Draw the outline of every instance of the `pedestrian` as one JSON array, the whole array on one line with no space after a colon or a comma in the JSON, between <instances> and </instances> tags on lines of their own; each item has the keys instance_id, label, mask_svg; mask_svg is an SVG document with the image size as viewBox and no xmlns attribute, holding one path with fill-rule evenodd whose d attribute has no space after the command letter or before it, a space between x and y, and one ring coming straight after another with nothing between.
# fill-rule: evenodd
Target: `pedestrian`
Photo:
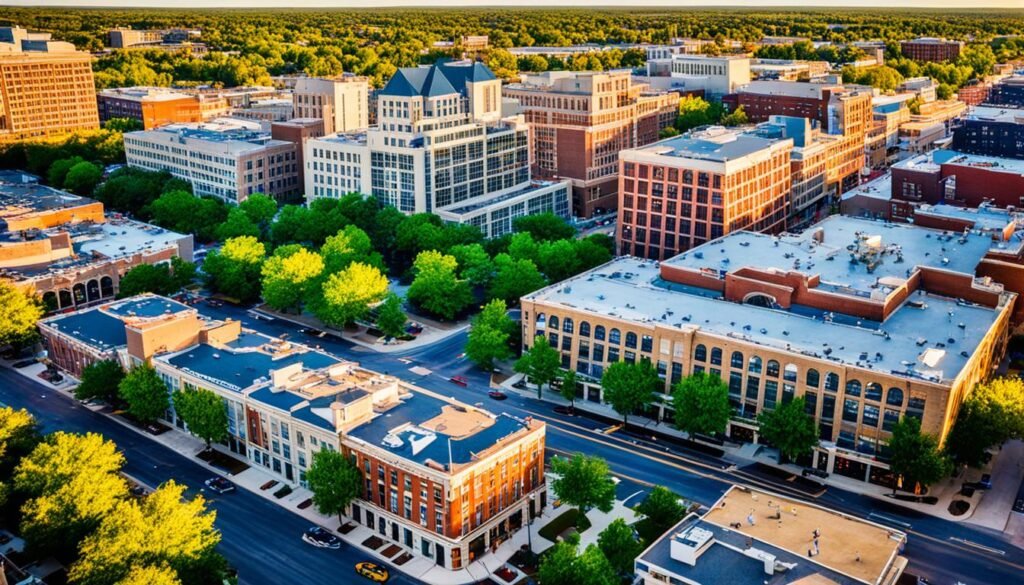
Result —
<instances>
[{"instance_id":1,"label":"pedestrian","mask_svg":"<svg viewBox=\"0 0 1024 585\"><path fill-rule=\"evenodd\" d=\"M755 524L754 511L752 508L751 510L747 517L747 522L750 526L754 526Z\"/></svg>"}]
</instances>

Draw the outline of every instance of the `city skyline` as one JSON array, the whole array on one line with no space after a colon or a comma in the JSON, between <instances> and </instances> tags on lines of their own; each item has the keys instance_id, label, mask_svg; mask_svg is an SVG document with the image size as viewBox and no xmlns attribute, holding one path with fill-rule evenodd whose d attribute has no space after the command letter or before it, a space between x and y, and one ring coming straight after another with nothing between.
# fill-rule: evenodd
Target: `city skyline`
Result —
<instances>
[{"instance_id":1,"label":"city skyline","mask_svg":"<svg viewBox=\"0 0 1024 585\"><path fill-rule=\"evenodd\" d=\"M753 0L740 4L733 0L644 0L638 4L623 1L597 0L560 0L554 3L541 2L536 0L490 0L482 2L471 0L431 0L425 3L414 0L386 0L382 3L365 0L344 1L324 0L298 0L289 4L293 8L493 8L636 8L657 7L720 8L725 7L748 8L840 9L857 10L843 0L815 0L811 2L795 2L791 0ZM167 0L117 0L113 1L83 0L9 0L0 6L15 7L37 7L156 8L190 8L194 9L239 8L275 8L287 10L271 0L216 0L212 2L201 0L182 0L175 2ZM905 0L897 9L938 9L943 8L1024 9L1017 0L987 0L981 3L958 0ZM859 3L859 8L880 7L892 7L892 3L881 0L866 0Z\"/></svg>"}]
</instances>

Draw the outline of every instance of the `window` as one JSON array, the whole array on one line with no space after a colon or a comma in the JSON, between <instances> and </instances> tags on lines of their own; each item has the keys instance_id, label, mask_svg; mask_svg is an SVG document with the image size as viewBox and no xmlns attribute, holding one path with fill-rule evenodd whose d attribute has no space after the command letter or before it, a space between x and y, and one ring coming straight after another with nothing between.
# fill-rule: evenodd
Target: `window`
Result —
<instances>
[{"instance_id":1,"label":"window","mask_svg":"<svg viewBox=\"0 0 1024 585\"><path fill-rule=\"evenodd\" d=\"M579 326L579 332L580 336L590 337L591 332L591 327L589 323L585 321L582 321Z\"/></svg>"},{"instance_id":2,"label":"window","mask_svg":"<svg viewBox=\"0 0 1024 585\"><path fill-rule=\"evenodd\" d=\"M712 348L711 355L711 365L722 365L722 352L721 348Z\"/></svg>"},{"instance_id":3,"label":"window","mask_svg":"<svg viewBox=\"0 0 1024 585\"><path fill-rule=\"evenodd\" d=\"M694 360L697 361L703 362L707 360L707 351L705 345L699 344L695 347L694 356Z\"/></svg>"},{"instance_id":4,"label":"window","mask_svg":"<svg viewBox=\"0 0 1024 585\"><path fill-rule=\"evenodd\" d=\"M574 332L574 321L570 318L566 317L563 321L562 329L564 333L568 333L570 334Z\"/></svg>"},{"instance_id":5,"label":"window","mask_svg":"<svg viewBox=\"0 0 1024 585\"><path fill-rule=\"evenodd\" d=\"M764 405L766 409L774 409L777 402L778 386L778 382L771 380L766 380L765 385L765 392Z\"/></svg>"},{"instance_id":6,"label":"window","mask_svg":"<svg viewBox=\"0 0 1024 585\"><path fill-rule=\"evenodd\" d=\"M757 374L761 373L762 369L762 361L760 357L756 356L752 356L749 361L748 366L748 372Z\"/></svg>"},{"instance_id":7,"label":"window","mask_svg":"<svg viewBox=\"0 0 1024 585\"><path fill-rule=\"evenodd\" d=\"M621 335L619 330L615 328L610 330L609 337L609 343L620 344L621 342Z\"/></svg>"},{"instance_id":8,"label":"window","mask_svg":"<svg viewBox=\"0 0 1024 585\"><path fill-rule=\"evenodd\" d=\"M882 387L877 383L872 382L867 384L865 388L865 399L876 402L880 402L882 398Z\"/></svg>"},{"instance_id":9,"label":"window","mask_svg":"<svg viewBox=\"0 0 1024 585\"><path fill-rule=\"evenodd\" d=\"M911 396L907 405L906 416L912 416L919 419L919 420L923 418L923 414L926 404L926 399L923 397L919 397Z\"/></svg>"},{"instance_id":10,"label":"window","mask_svg":"<svg viewBox=\"0 0 1024 585\"><path fill-rule=\"evenodd\" d=\"M631 348L637 348L637 335L632 332L627 332L625 346Z\"/></svg>"},{"instance_id":11,"label":"window","mask_svg":"<svg viewBox=\"0 0 1024 585\"><path fill-rule=\"evenodd\" d=\"M648 352L653 352L653 338L647 335L643 335L641 339L641 351Z\"/></svg>"},{"instance_id":12,"label":"window","mask_svg":"<svg viewBox=\"0 0 1024 585\"><path fill-rule=\"evenodd\" d=\"M834 373L827 373L825 379L824 390L834 392L838 391L839 379L838 375Z\"/></svg>"},{"instance_id":13,"label":"window","mask_svg":"<svg viewBox=\"0 0 1024 585\"><path fill-rule=\"evenodd\" d=\"M880 411L879 406L868 404L864 404L862 424L874 428L878 426Z\"/></svg>"},{"instance_id":14,"label":"window","mask_svg":"<svg viewBox=\"0 0 1024 585\"><path fill-rule=\"evenodd\" d=\"M886 404L894 406L902 406L904 399L904 394L902 389L896 388L890 388L887 394L886 399Z\"/></svg>"},{"instance_id":15,"label":"window","mask_svg":"<svg viewBox=\"0 0 1024 585\"><path fill-rule=\"evenodd\" d=\"M846 385L846 395L853 397L860 397L862 392L862 386L859 380L849 380Z\"/></svg>"},{"instance_id":16,"label":"window","mask_svg":"<svg viewBox=\"0 0 1024 585\"><path fill-rule=\"evenodd\" d=\"M891 431L894 425L899 421L900 417L899 411L894 409L886 408L884 412L883 425L883 431Z\"/></svg>"},{"instance_id":17,"label":"window","mask_svg":"<svg viewBox=\"0 0 1024 585\"><path fill-rule=\"evenodd\" d=\"M856 423L858 418L859 410L859 402L856 400L846 399L843 406L842 421Z\"/></svg>"},{"instance_id":18,"label":"window","mask_svg":"<svg viewBox=\"0 0 1024 585\"><path fill-rule=\"evenodd\" d=\"M594 329L594 339L601 341L605 340L605 327L600 325L596 325Z\"/></svg>"},{"instance_id":19,"label":"window","mask_svg":"<svg viewBox=\"0 0 1024 585\"><path fill-rule=\"evenodd\" d=\"M819 372L815 369L809 369L807 372L805 382L807 386L815 388L819 387L820 381L820 376Z\"/></svg>"},{"instance_id":20,"label":"window","mask_svg":"<svg viewBox=\"0 0 1024 585\"><path fill-rule=\"evenodd\" d=\"M731 358L731 367L736 368L743 368L744 362L744 355L740 352L737 351L732 353Z\"/></svg>"},{"instance_id":21,"label":"window","mask_svg":"<svg viewBox=\"0 0 1024 585\"><path fill-rule=\"evenodd\" d=\"M768 360L767 365L766 372L768 376L773 377L778 377L780 370L780 365L778 361L774 360Z\"/></svg>"},{"instance_id":22,"label":"window","mask_svg":"<svg viewBox=\"0 0 1024 585\"><path fill-rule=\"evenodd\" d=\"M747 380L746 389L746 398L757 402L758 396L760 379L755 376L749 376Z\"/></svg>"}]
</instances>

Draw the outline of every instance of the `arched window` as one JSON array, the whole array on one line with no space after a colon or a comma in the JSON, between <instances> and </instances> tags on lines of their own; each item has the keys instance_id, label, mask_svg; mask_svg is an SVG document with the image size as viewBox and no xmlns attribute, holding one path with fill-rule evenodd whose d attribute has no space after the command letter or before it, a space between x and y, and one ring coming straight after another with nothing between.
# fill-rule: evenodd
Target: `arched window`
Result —
<instances>
[{"instance_id":1,"label":"arched window","mask_svg":"<svg viewBox=\"0 0 1024 585\"><path fill-rule=\"evenodd\" d=\"M805 382L807 386L815 388L819 387L820 383L820 373L815 369L809 369L807 372Z\"/></svg>"},{"instance_id":2,"label":"arched window","mask_svg":"<svg viewBox=\"0 0 1024 585\"><path fill-rule=\"evenodd\" d=\"M788 382L797 382L798 378L798 367L794 364L786 364L784 371L784 380Z\"/></svg>"},{"instance_id":3,"label":"arched window","mask_svg":"<svg viewBox=\"0 0 1024 585\"><path fill-rule=\"evenodd\" d=\"M100 286L98 280L93 279L87 282L87 297L90 302L100 299Z\"/></svg>"},{"instance_id":4,"label":"arched window","mask_svg":"<svg viewBox=\"0 0 1024 585\"><path fill-rule=\"evenodd\" d=\"M706 361L707 357L707 352L706 348L703 344L699 344L695 347L694 356L694 360L702 362Z\"/></svg>"},{"instance_id":5,"label":"arched window","mask_svg":"<svg viewBox=\"0 0 1024 585\"><path fill-rule=\"evenodd\" d=\"M736 351L731 354L731 367L736 368L742 369L744 365L744 355L740 352Z\"/></svg>"},{"instance_id":6,"label":"arched window","mask_svg":"<svg viewBox=\"0 0 1024 585\"><path fill-rule=\"evenodd\" d=\"M762 361L760 357L756 356L752 356L749 360L748 365L748 372L757 374L761 373L762 367Z\"/></svg>"},{"instance_id":7,"label":"arched window","mask_svg":"<svg viewBox=\"0 0 1024 585\"><path fill-rule=\"evenodd\" d=\"M86 302L87 298L86 294L85 285L82 283L77 283L72 288L74 300L75 304L80 304Z\"/></svg>"},{"instance_id":8,"label":"arched window","mask_svg":"<svg viewBox=\"0 0 1024 585\"><path fill-rule=\"evenodd\" d=\"M105 298L114 295L114 291L113 280L110 276L103 276L100 280L100 288L101 296Z\"/></svg>"},{"instance_id":9,"label":"arched window","mask_svg":"<svg viewBox=\"0 0 1024 585\"><path fill-rule=\"evenodd\" d=\"M632 332L627 332L626 337L625 346L629 348L637 348L637 335Z\"/></svg>"},{"instance_id":10,"label":"arched window","mask_svg":"<svg viewBox=\"0 0 1024 585\"><path fill-rule=\"evenodd\" d=\"M43 294L42 298L45 308L48 312L57 310L59 307L59 303L57 295L54 291L48 291Z\"/></svg>"},{"instance_id":11,"label":"arched window","mask_svg":"<svg viewBox=\"0 0 1024 585\"><path fill-rule=\"evenodd\" d=\"M838 391L839 379L838 375L830 372L826 374L824 388L827 391L835 392Z\"/></svg>"},{"instance_id":12,"label":"arched window","mask_svg":"<svg viewBox=\"0 0 1024 585\"><path fill-rule=\"evenodd\" d=\"M872 382L867 384L865 388L865 398L872 401L881 402L883 390L880 384Z\"/></svg>"},{"instance_id":13,"label":"arched window","mask_svg":"<svg viewBox=\"0 0 1024 585\"><path fill-rule=\"evenodd\" d=\"M601 325L596 325L594 331L594 339L601 341L605 340L605 327Z\"/></svg>"},{"instance_id":14,"label":"arched window","mask_svg":"<svg viewBox=\"0 0 1024 585\"><path fill-rule=\"evenodd\" d=\"M723 353L721 348L712 348L711 355L711 365L722 365L722 355Z\"/></svg>"},{"instance_id":15,"label":"arched window","mask_svg":"<svg viewBox=\"0 0 1024 585\"><path fill-rule=\"evenodd\" d=\"M591 327L589 323L585 321L581 321L579 328L579 335L585 337L589 337L591 333Z\"/></svg>"},{"instance_id":16,"label":"arched window","mask_svg":"<svg viewBox=\"0 0 1024 585\"><path fill-rule=\"evenodd\" d=\"M609 333L609 343L617 344L621 344L621 335L620 331L616 328L612 328Z\"/></svg>"},{"instance_id":17,"label":"arched window","mask_svg":"<svg viewBox=\"0 0 1024 585\"><path fill-rule=\"evenodd\" d=\"M574 321L570 318L567 317L563 319L562 328L563 332L572 334L574 330Z\"/></svg>"},{"instance_id":18,"label":"arched window","mask_svg":"<svg viewBox=\"0 0 1024 585\"><path fill-rule=\"evenodd\" d=\"M861 396L862 386L861 382L858 380L849 380L846 385L846 395L849 397L857 397Z\"/></svg>"},{"instance_id":19,"label":"arched window","mask_svg":"<svg viewBox=\"0 0 1024 585\"><path fill-rule=\"evenodd\" d=\"M780 370L780 365L778 361L774 360L768 360L767 365L766 372L768 376L773 377L778 377Z\"/></svg>"},{"instance_id":20,"label":"arched window","mask_svg":"<svg viewBox=\"0 0 1024 585\"><path fill-rule=\"evenodd\" d=\"M902 389L898 388L889 388L886 398L886 404L894 406L902 406L904 401L904 393Z\"/></svg>"},{"instance_id":21,"label":"arched window","mask_svg":"<svg viewBox=\"0 0 1024 585\"><path fill-rule=\"evenodd\" d=\"M557 316L551 316L548 320L548 326L554 331L558 332L559 321Z\"/></svg>"}]
</instances>

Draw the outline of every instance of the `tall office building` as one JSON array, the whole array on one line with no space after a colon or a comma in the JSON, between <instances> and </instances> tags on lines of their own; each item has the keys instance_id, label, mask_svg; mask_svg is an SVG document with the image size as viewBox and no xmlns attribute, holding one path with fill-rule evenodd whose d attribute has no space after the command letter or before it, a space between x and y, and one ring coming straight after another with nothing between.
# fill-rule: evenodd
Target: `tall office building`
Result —
<instances>
[{"instance_id":1,"label":"tall office building","mask_svg":"<svg viewBox=\"0 0 1024 585\"><path fill-rule=\"evenodd\" d=\"M51 40L49 34L30 33L20 27L1 27L0 32L0 143L62 135L73 131L98 129L99 123L91 55L75 50L73 44Z\"/></svg>"},{"instance_id":2,"label":"tall office building","mask_svg":"<svg viewBox=\"0 0 1024 585\"><path fill-rule=\"evenodd\" d=\"M603 72L552 71L523 75L518 83L507 85L501 90L504 96L518 100L532 132L533 161L532 170L535 177L546 179L568 179L572 182L574 214L583 218L614 209L617 205L618 169L618 151L657 142L661 130L673 124L678 112L679 93L672 91L652 91L646 84L634 83L629 70Z\"/></svg>"},{"instance_id":3,"label":"tall office building","mask_svg":"<svg viewBox=\"0 0 1024 585\"><path fill-rule=\"evenodd\" d=\"M767 138L720 127L710 127L620 153L619 207L616 237L619 253L658 260L668 257L736 230L751 230L775 233L785 230L792 181L791 160L794 142L791 138Z\"/></svg>"},{"instance_id":4,"label":"tall office building","mask_svg":"<svg viewBox=\"0 0 1024 585\"><path fill-rule=\"evenodd\" d=\"M301 78L297 80L292 96L295 118L319 118L324 120L324 133L349 132L368 128L368 101L369 85L366 77L343 76L334 78Z\"/></svg>"},{"instance_id":5,"label":"tall office building","mask_svg":"<svg viewBox=\"0 0 1024 585\"><path fill-rule=\"evenodd\" d=\"M427 67L400 69L377 95L377 125L364 132L332 135L306 142L306 199L325 197L337 198L352 192L371 194L385 205L392 205L407 213L433 212L448 222L476 225L488 238L510 232L515 217L548 211L564 217L569 217L569 183L530 180L529 128L522 115L503 116L500 82L484 64L469 62L443 62Z\"/></svg>"}]
</instances>

